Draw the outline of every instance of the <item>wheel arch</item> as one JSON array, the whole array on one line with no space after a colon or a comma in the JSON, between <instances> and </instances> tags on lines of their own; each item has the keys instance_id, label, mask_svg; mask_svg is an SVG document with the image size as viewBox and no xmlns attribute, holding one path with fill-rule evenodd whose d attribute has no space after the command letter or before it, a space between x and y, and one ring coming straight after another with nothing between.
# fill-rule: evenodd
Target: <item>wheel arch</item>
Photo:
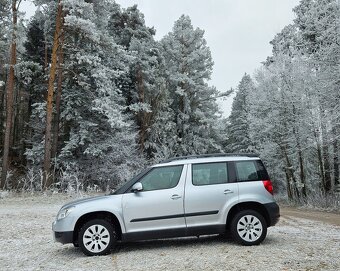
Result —
<instances>
[{"instance_id":1,"label":"wheel arch","mask_svg":"<svg viewBox=\"0 0 340 271\"><path fill-rule=\"evenodd\" d=\"M231 222L234 216L239 212L245 210L253 210L259 212L264 218L268 227L271 225L270 217L267 210L264 206L264 205L258 202L248 201L250 202L245 202L239 203L235 205L229 210L226 221L227 228L229 228Z\"/></svg>"},{"instance_id":2,"label":"wheel arch","mask_svg":"<svg viewBox=\"0 0 340 271\"><path fill-rule=\"evenodd\" d=\"M78 242L78 234L82 226L83 225L87 222L94 219L103 219L107 221L113 225L115 227L118 241L119 240L121 240L122 234L122 229L119 221L117 217L112 213L108 211L96 211L88 213L87 213L78 218L78 219L75 225L73 233L73 242L76 243Z\"/></svg>"}]
</instances>

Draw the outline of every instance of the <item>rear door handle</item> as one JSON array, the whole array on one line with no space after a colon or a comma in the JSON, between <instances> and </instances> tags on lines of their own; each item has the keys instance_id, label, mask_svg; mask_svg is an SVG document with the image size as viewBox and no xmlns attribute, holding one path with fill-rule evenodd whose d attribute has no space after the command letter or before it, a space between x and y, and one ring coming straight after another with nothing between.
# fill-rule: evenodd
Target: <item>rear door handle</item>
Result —
<instances>
[{"instance_id":1,"label":"rear door handle","mask_svg":"<svg viewBox=\"0 0 340 271\"><path fill-rule=\"evenodd\" d=\"M232 190L228 189L226 189L225 191L224 189L224 194L229 194L234 193Z\"/></svg>"},{"instance_id":2,"label":"rear door handle","mask_svg":"<svg viewBox=\"0 0 340 271\"><path fill-rule=\"evenodd\" d=\"M179 195L175 194L171 196L171 199L176 200L176 199L180 199L182 197Z\"/></svg>"}]
</instances>

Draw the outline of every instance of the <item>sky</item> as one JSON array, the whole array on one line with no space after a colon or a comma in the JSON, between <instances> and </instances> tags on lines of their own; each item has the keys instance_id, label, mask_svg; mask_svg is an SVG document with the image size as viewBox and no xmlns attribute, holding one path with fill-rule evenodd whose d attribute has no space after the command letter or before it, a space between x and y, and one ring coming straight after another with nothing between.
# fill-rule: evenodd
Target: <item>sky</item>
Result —
<instances>
[{"instance_id":1,"label":"sky","mask_svg":"<svg viewBox=\"0 0 340 271\"><path fill-rule=\"evenodd\" d=\"M156 39L158 40L171 31L175 21L183 14L190 16L193 26L205 30L205 38L211 51L214 63L213 73L209 84L215 86L219 91L223 92L232 88L236 88L242 77L246 73L253 75L256 69L261 66L261 62L271 55L271 46L269 43L274 37L276 33L280 32L283 27L293 22L294 16L292 9L299 4L299 0L116 0L124 8L137 4L138 7L145 16L145 21L148 26L154 26L156 30ZM219 103L223 112L224 116L229 116L233 97L229 97L224 100L220 99ZM34 14L35 6L28 0L22 2L21 10L26 11L28 17Z\"/></svg>"}]
</instances>

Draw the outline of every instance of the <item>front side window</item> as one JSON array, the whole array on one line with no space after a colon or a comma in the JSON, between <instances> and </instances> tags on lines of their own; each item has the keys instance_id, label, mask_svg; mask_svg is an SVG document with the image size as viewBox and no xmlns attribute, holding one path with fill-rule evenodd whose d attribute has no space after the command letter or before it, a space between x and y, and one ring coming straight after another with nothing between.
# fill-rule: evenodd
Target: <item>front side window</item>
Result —
<instances>
[{"instance_id":1,"label":"front side window","mask_svg":"<svg viewBox=\"0 0 340 271\"><path fill-rule=\"evenodd\" d=\"M143 191L149 191L163 189L167 189L175 187L178 183L180 178L183 166L181 165L177 166L161 167L152 169L149 173L140 180L143 186Z\"/></svg>"},{"instance_id":2,"label":"front side window","mask_svg":"<svg viewBox=\"0 0 340 271\"><path fill-rule=\"evenodd\" d=\"M239 182L240 181L248 181L259 180L259 175L258 177L256 166L254 161L240 161L235 163L236 165L236 170Z\"/></svg>"},{"instance_id":3,"label":"front side window","mask_svg":"<svg viewBox=\"0 0 340 271\"><path fill-rule=\"evenodd\" d=\"M226 163L208 163L204 164L193 164L192 167L192 181L193 185L201 186L202 185L222 184L228 182L227 173L227 168Z\"/></svg>"}]
</instances>

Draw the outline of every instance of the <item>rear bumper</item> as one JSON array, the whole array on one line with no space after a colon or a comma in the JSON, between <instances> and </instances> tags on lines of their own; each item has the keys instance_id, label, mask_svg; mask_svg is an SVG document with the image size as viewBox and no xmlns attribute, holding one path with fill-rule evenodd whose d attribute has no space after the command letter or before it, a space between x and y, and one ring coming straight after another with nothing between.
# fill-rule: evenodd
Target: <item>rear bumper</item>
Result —
<instances>
[{"instance_id":1,"label":"rear bumper","mask_svg":"<svg viewBox=\"0 0 340 271\"><path fill-rule=\"evenodd\" d=\"M73 231L68 231L70 232L53 232L54 237L53 235L55 241L58 242L63 243L61 244L73 243Z\"/></svg>"},{"instance_id":2,"label":"rear bumper","mask_svg":"<svg viewBox=\"0 0 340 271\"><path fill-rule=\"evenodd\" d=\"M264 204L265 209L266 208L269 218L269 223L268 227L273 226L278 223L280 216L280 211L279 207L277 203L273 202L274 203L270 203Z\"/></svg>"}]
</instances>

